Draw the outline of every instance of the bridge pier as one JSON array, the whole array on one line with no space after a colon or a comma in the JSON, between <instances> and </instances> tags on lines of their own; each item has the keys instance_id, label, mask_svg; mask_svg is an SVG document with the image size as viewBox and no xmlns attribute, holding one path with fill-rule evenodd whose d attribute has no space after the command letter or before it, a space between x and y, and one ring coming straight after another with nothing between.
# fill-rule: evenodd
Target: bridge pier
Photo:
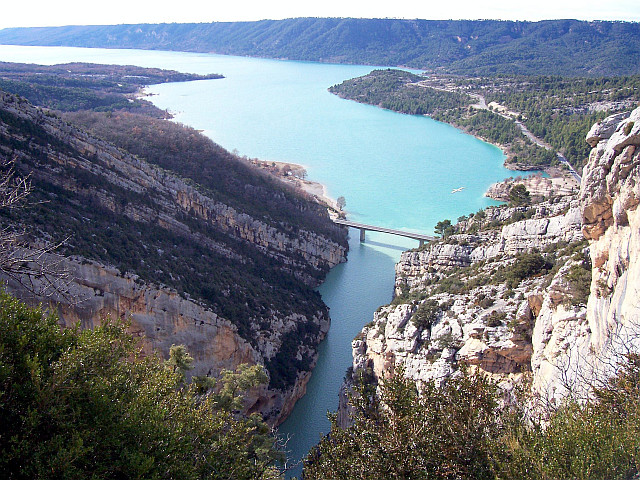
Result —
<instances>
[{"instance_id":1,"label":"bridge pier","mask_svg":"<svg viewBox=\"0 0 640 480\"><path fill-rule=\"evenodd\" d=\"M366 230L361 228L360 231L360 242L363 243L365 242L365 234Z\"/></svg>"},{"instance_id":2,"label":"bridge pier","mask_svg":"<svg viewBox=\"0 0 640 480\"><path fill-rule=\"evenodd\" d=\"M424 245L425 240L423 239L419 239L419 247L423 247Z\"/></svg>"}]
</instances>

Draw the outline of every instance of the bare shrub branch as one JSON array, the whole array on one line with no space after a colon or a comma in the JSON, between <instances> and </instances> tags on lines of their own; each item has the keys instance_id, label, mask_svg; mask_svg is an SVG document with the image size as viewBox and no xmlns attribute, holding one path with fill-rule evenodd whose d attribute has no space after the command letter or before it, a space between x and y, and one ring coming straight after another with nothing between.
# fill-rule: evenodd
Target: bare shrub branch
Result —
<instances>
[{"instance_id":1,"label":"bare shrub branch","mask_svg":"<svg viewBox=\"0 0 640 480\"><path fill-rule=\"evenodd\" d=\"M0 230L0 274L5 277L14 281L31 293L40 297L50 297L54 294L59 294L68 299L67 287L71 281L69 270L63 266L64 258L53 255L53 252L63 245L64 241L54 244L47 242L36 244L29 242L24 227L9 224ZM30 176L21 177L16 175L14 166L15 159L9 160L5 158L0 160L0 209L23 208L27 198L32 190Z\"/></svg>"}]
</instances>

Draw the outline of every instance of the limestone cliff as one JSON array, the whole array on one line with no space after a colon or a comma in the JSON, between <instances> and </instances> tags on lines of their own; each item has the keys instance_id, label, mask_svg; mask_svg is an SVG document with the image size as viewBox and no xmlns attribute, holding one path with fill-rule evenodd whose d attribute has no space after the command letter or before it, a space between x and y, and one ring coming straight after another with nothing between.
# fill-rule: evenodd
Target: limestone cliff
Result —
<instances>
[{"instance_id":1,"label":"limestone cliff","mask_svg":"<svg viewBox=\"0 0 640 480\"><path fill-rule=\"evenodd\" d=\"M508 202L511 189L516 185L523 184L533 198L537 200L559 196L571 196L578 192L579 188L579 183L573 176L559 169L548 169L553 174L547 178L539 175L511 178L505 180L491 185L485 194L485 196L496 200Z\"/></svg>"},{"instance_id":2,"label":"limestone cliff","mask_svg":"<svg viewBox=\"0 0 640 480\"><path fill-rule=\"evenodd\" d=\"M558 401L571 390L576 396L588 393L589 385L605 380L625 351L640 348L640 215L637 207L640 202L640 108L629 115L616 115L593 127L587 139L593 149L585 169L579 195L559 197L527 208L495 207L471 216L457 225L455 234L417 250L405 252L396 267L396 291L393 303L381 308L353 342L354 371L363 370L377 378L390 375L398 365L403 365L407 375L419 382L444 378L455 373L461 360L494 377L508 390L527 372L532 381L533 393L547 400Z\"/></svg>"},{"instance_id":3,"label":"limestone cliff","mask_svg":"<svg viewBox=\"0 0 640 480\"><path fill-rule=\"evenodd\" d=\"M34 242L66 240L61 252L67 255L62 264L71 275L67 294L45 299L56 304L63 323L90 327L107 315L130 320L132 333L141 335L147 352L155 350L166 357L171 344L184 344L195 359L193 375L217 375L222 368L234 368L241 363L258 363L266 366L271 384L252 393L247 409L262 413L272 425L282 421L302 394L317 357L317 346L329 328L328 311L313 288L319 283L329 268L346 259L346 234L333 226L327 215L303 198L288 204L292 212L288 221L275 221L267 214L248 213L215 198L223 196L150 163L61 120L49 112L38 109L18 97L0 92L0 156L14 165L18 174L29 175L33 186L32 207L2 212L1 221L8 228L25 228ZM249 178L239 178L239 197L256 188ZM23 298L30 296L17 282L10 282L9 289ZM293 195L276 185L272 194L275 198ZM313 231L313 224L321 225L330 235ZM298 206L306 217L298 223L295 218ZM266 210L258 205L253 212ZM234 203L251 205L247 200Z\"/></svg>"},{"instance_id":4,"label":"limestone cliff","mask_svg":"<svg viewBox=\"0 0 640 480\"><path fill-rule=\"evenodd\" d=\"M72 280L64 296L57 293L48 298L35 297L21 285L11 279L7 279L7 289L32 304L44 302L58 312L62 324L66 326L79 325L83 328L92 328L107 318L118 318L130 323L129 330L133 336L139 337L144 354L158 353L166 358L172 345L185 345L194 360L192 368L186 376L215 376L223 369L233 370L243 363L264 365L266 359L271 358L282 346L282 335L295 328L298 317L279 319L281 332L266 335L260 331L257 343L263 348L256 348L239 334L236 326L199 302L185 298L173 289L146 284L136 275L122 274L119 270L84 259L60 258L51 256L50 262L62 262L61 266L71 273ZM270 424L277 424L288 416L296 401L304 395L310 372L299 372L293 385L283 391L270 389L265 386L251 390L245 398L247 412L260 412ZM328 318L319 318L320 336L326 335L329 327ZM308 349L313 356L313 366L315 362L314 345L308 345Z\"/></svg>"},{"instance_id":5,"label":"limestone cliff","mask_svg":"<svg viewBox=\"0 0 640 480\"><path fill-rule=\"evenodd\" d=\"M593 127L587 137L587 141L593 148L585 168L580 193L580 203L584 236L588 239L591 262L593 266L589 297L584 320L578 323L553 313L549 305L544 304L534 332L534 353L532 364L535 373L534 388L547 397L556 398L563 395L567 386L583 394L586 385L606 379L616 367L621 355L640 348L640 217L638 210L640 199L640 108L628 115L620 114L608 118Z\"/></svg>"},{"instance_id":6,"label":"limestone cliff","mask_svg":"<svg viewBox=\"0 0 640 480\"><path fill-rule=\"evenodd\" d=\"M378 378L393 372L396 364L403 364L407 375L418 381L444 378L452 374L461 360L491 374L515 378L530 370L532 326L540 309L540 299L549 294L561 270L551 264L551 255L564 269L579 261L572 259L574 252L583 249L579 209L576 201L543 202L529 209L493 208L483 212L484 219L473 218L458 226L459 231L466 231L428 245L424 249L405 252L396 266L396 289L394 303L377 311L373 321L353 343L355 369L369 369ZM584 308L571 306L570 310L579 315ZM523 209L530 218L513 221L523 215ZM565 300L564 295L559 295L558 304ZM511 273L521 270L516 276Z\"/></svg>"}]
</instances>

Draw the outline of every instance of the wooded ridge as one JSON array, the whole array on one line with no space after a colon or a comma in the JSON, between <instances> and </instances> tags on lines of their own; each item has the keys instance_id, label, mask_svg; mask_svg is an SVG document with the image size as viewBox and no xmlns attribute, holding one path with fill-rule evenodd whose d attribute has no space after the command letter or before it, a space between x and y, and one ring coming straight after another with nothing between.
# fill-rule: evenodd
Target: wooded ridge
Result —
<instances>
[{"instance_id":1,"label":"wooded ridge","mask_svg":"<svg viewBox=\"0 0 640 480\"><path fill-rule=\"evenodd\" d=\"M497 73L585 75L615 75L640 73L640 66L636 60L640 52L640 24L631 22L558 20L533 22L489 20L417 20L333 18L297 18L281 20L265 20L253 22L113 25L109 26L76 26L29 28L9 28L0 31L0 44L153 49L201 52L313 61L411 67L465 74L493 74Z\"/></svg>"}]
</instances>

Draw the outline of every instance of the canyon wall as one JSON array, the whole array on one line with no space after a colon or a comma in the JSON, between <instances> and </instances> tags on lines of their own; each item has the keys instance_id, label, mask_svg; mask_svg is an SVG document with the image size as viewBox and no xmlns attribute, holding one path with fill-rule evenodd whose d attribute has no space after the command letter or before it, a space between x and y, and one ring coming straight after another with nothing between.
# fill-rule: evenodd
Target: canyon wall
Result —
<instances>
[{"instance_id":1,"label":"canyon wall","mask_svg":"<svg viewBox=\"0 0 640 480\"><path fill-rule=\"evenodd\" d=\"M37 246L63 239L59 257L50 256L45 261L68 275L49 296L33 295L47 287L45 278L32 278L27 282L8 274L1 275L11 293L32 303L45 302L58 311L61 323L89 328L108 317L129 321L132 334L140 337L144 351L167 357L171 345L184 344L195 361L190 375L218 375L222 369L235 369L240 363L264 364L271 383L251 392L247 401L246 410L261 413L272 426L285 419L296 400L302 396L317 356L317 346L329 329L329 313L314 289L331 267L346 260L346 232L334 226L325 211L312 220L332 234L320 234L294 221L274 221L267 215L250 214L219 200L215 193L97 138L18 97L0 92L0 157L15 169L16 176L28 177L33 185L29 204L3 211L2 226L16 232L26 230L25 240ZM316 207L297 200L306 215ZM272 192L274 197L290 195L279 187ZM255 188L248 183L237 195Z\"/></svg>"},{"instance_id":2,"label":"canyon wall","mask_svg":"<svg viewBox=\"0 0 640 480\"><path fill-rule=\"evenodd\" d=\"M396 267L395 301L381 308L353 342L353 371L348 380L353 381L363 372L374 381L393 374L400 365L407 376L419 382L441 381L457 372L462 362L496 379L507 390L524 381L530 381L533 397L556 403L568 394L587 395L591 386L607 380L627 351L640 349L640 266L637 261L640 245L640 217L637 206L640 201L640 153L640 108L631 114L612 117L593 127L587 139L593 149L585 169L579 194L558 197L526 207L493 207L461 219L454 234L402 255ZM340 420L345 425L345 395L341 396Z\"/></svg>"},{"instance_id":3,"label":"canyon wall","mask_svg":"<svg viewBox=\"0 0 640 480\"><path fill-rule=\"evenodd\" d=\"M534 331L534 389L547 398L556 398L566 394L567 387L580 395L588 393L589 386L606 380L613 373L625 354L640 349L640 266L638 260L640 252L640 216L637 208L640 201L640 155L638 151L640 144L640 109L636 109L629 115L617 114L592 127L586 141L593 147L584 171L579 197L584 238L588 239L592 273L589 298L584 319L577 323L554 314L550 303L544 305Z\"/></svg>"}]
</instances>

